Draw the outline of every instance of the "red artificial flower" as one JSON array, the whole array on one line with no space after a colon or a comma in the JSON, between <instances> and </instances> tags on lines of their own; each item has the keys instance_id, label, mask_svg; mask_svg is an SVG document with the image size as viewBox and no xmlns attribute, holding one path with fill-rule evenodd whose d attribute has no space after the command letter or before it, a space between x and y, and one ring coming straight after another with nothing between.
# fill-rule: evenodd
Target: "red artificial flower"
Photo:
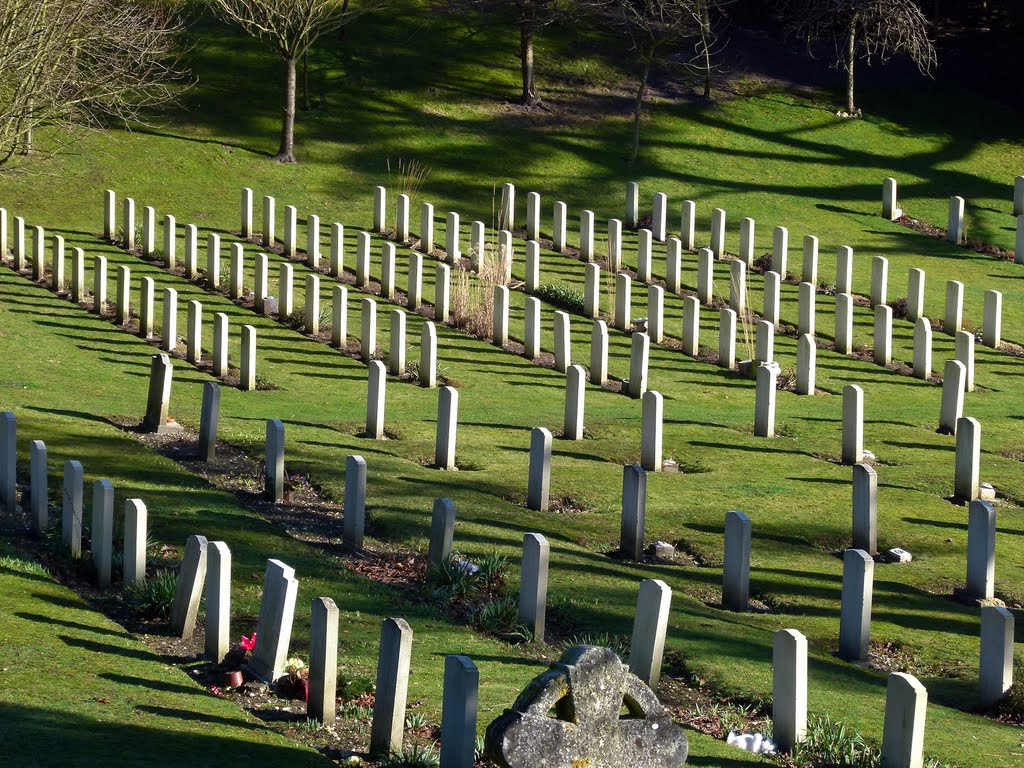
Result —
<instances>
[{"instance_id":1,"label":"red artificial flower","mask_svg":"<svg viewBox=\"0 0 1024 768\"><path fill-rule=\"evenodd\" d=\"M240 641L240 646L242 650L249 651L254 649L256 643L256 639L257 635L254 631L250 639L244 636L241 636Z\"/></svg>"}]
</instances>

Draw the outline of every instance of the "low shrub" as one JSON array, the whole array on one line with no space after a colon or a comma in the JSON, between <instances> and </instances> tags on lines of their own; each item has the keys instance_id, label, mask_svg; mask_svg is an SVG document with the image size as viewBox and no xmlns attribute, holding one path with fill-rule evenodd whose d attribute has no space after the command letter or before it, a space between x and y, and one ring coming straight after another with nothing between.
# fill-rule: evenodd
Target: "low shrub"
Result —
<instances>
[{"instance_id":1,"label":"low shrub","mask_svg":"<svg viewBox=\"0 0 1024 768\"><path fill-rule=\"evenodd\" d=\"M123 599L126 606L133 615L145 621L165 620L169 618L174 600L176 581L176 572L171 570L159 570L142 582L126 586L123 593Z\"/></svg>"},{"instance_id":2,"label":"low shrub","mask_svg":"<svg viewBox=\"0 0 1024 768\"><path fill-rule=\"evenodd\" d=\"M563 284L552 284L548 285L542 285L537 288L535 295L542 300L552 305L575 312L583 313L585 305L584 294L577 289Z\"/></svg>"}]
</instances>

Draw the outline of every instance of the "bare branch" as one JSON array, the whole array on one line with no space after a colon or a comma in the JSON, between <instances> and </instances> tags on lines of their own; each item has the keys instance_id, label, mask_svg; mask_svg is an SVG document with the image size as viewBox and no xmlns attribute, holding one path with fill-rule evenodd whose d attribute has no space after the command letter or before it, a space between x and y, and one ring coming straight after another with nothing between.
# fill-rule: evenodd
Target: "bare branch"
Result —
<instances>
[{"instance_id":1,"label":"bare branch","mask_svg":"<svg viewBox=\"0 0 1024 768\"><path fill-rule=\"evenodd\" d=\"M147 1L126 3L119 0L4 0L0 5L0 165L33 150L32 137L37 129L54 126L67 135L110 119L128 122L144 122L150 109L171 103L185 80L178 59L178 39L183 26L162 4ZM50 150L62 148L58 141Z\"/></svg>"}]
</instances>

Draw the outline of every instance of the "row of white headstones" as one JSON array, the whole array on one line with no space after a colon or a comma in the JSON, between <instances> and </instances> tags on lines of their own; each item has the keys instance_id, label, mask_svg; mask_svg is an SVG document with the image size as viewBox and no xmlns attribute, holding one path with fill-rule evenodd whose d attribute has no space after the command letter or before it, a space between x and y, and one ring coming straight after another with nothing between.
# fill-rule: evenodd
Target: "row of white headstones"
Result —
<instances>
[{"instance_id":1,"label":"row of white headstones","mask_svg":"<svg viewBox=\"0 0 1024 768\"><path fill-rule=\"evenodd\" d=\"M656 394L655 392L654 394ZM454 391L454 390L453 389L453 391Z\"/></svg>"}]
</instances>

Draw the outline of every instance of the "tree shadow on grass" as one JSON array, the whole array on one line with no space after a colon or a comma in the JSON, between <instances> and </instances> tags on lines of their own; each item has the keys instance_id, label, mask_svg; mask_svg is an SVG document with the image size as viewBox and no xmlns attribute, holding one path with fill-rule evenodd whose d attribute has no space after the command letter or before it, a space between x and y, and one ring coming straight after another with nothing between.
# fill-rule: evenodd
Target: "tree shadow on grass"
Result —
<instances>
[{"instance_id":1,"label":"tree shadow on grass","mask_svg":"<svg viewBox=\"0 0 1024 768\"><path fill-rule=\"evenodd\" d=\"M109 765L113 762L126 768L147 768L159 764L204 765L216 754L216 763L224 768L244 768L252 765L307 767L333 765L327 759L310 750L277 737L260 740L238 738L240 734L203 728L202 724L224 726L250 732L264 730L259 726L245 721L240 713L235 719L189 712L179 709L141 705L136 710L163 718L186 719L200 724L196 729L183 729L158 720L144 719L126 720L122 718L100 719L100 711L85 706L82 712L34 707L23 704L0 704L0 720L16 728L17 738L5 738L5 757L9 765L63 764L80 766ZM0 733L10 737L13 733L0 725ZM116 756L111 753L112 745L116 745Z\"/></svg>"},{"instance_id":2,"label":"tree shadow on grass","mask_svg":"<svg viewBox=\"0 0 1024 768\"><path fill-rule=\"evenodd\" d=\"M77 629L95 634L105 635L114 637L125 638L129 636L124 630L114 630L87 624L80 623L39 614L24 612L16 612L14 615L19 618L41 623L59 625L71 629Z\"/></svg>"}]
</instances>

